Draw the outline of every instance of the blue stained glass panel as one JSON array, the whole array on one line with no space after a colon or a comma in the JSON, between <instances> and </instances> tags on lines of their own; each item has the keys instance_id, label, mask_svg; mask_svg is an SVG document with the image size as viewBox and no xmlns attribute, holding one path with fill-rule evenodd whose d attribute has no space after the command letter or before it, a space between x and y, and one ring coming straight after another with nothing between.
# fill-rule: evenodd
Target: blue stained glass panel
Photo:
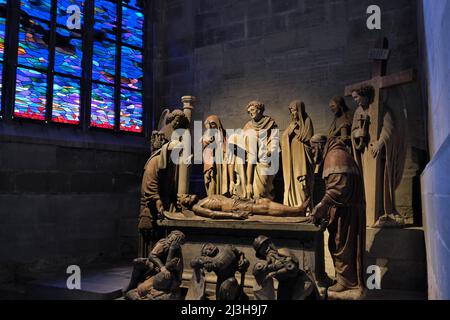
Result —
<instances>
[{"instance_id":1,"label":"blue stained glass panel","mask_svg":"<svg viewBox=\"0 0 450 320\"><path fill-rule=\"evenodd\" d=\"M21 25L19 33L18 63L21 65L38 68L47 68L48 64L48 56L49 54L47 45L49 29L48 25L40 22L30 20L30 24L27 28Z\"/></svg>"},{"instance_id":2,"label":"blue stained glass panel","mask_svg":"<svg viewBox=\"0 0 450 320\"><path fill-rule=\"evenodd\" d=\"M45 120L45 111L46 97L47 79L46 75L40 72L19 67L17 68L15 101L14 116L19 117L41 120Z\"/></svg>"},{"instance_id":3,"label":"blue stained glass panel","mask_svg":"<svg viewBox=\"0 0 450 320\"><path fill-rule=\"evenodd\" d=\"M114 99L114 88L110 86L94 83L92 85L91 112L91 126L101 128L114 129L115 120Z\"/></svg>"},{"instance_id":4,"label":"blue stained glass panel","mask_svg":"<svg viewBox=\"0 0 450 320\"><path fill-rule=\"evenodd\" d=\"M137 3L143 2L139 0L122 0L122 4L123 4L136 8L141 8L141 5Z\"/></svg>"},{"instance_id":5,"label":"blue stained glass panel","mask_svg":"<svg viewBox=\"0 0 450 320\"><path fill-rule=\"evenodd\" d=\"M126 90L122 90L121 93L120 119L120 130L124 131L133 132L142 132L142 117L143 113L142 102L142 93L138 92Z\"/></svg>"},{"instance_id":6,"label":"blue stained glass panel","mask_svg":"<svg viewBox=\"0 0 450 320\"><path fill-rule=\"evenodd\" d=\"M54 80L53 93L52 121L62 123L77 124L79 123L80 105L80 84L79 80L75 80L70 78L55 76Z\"/></svg>"},{"instance_id":7,"label":"blue stained glass panel","mask_svg":"<svg viewBox=\"0 0 450 320\"><path fill-rule=\"evenodd\" d=\"M80 12L80 24L82 24L84 16L83 14L84 8L84 1L82 0L58 0L57 3L57 23L66 27L68 19L70 18L72 14L77 13L73 11L71 11L67 12L67 10L70 6L75 5L80 9L79 14Z\"/></svg>"},{"instance_id":8,"label":"blue stained glass panel","mask_svg":"<svg viewBox=\"0 0 450 320\"><path fill-rule=\"evenodd\" d=\"M2 17L0 17L0 59L3 59L5 42L5 27L6 19Z\"/></svg>"},{"instance_id":9,"label":"blue stained glass panel","mask_svg":"<svg viewBox=\"0 0 450 320\"><path fill-rule=\"evenodd\" d=\"M135 89L142 89L142 79L143 75L142 66L142 51L132 49L128 47L122 47L121 64L121 85L124 86Z\"/></svg>"},{"instance_id":10,"label":"blue stained glass panel","mask_svg":"<svg viewBox=\"0 0 450 320\"><path fill-rule=\"evenodd\" d=\"M0 58L0 112L2 109L1 103L2 99L2 78L3 66L3 62Z\"/></svg>"},{"instance_id":11,"label":"blue stained glass panel","mask_svg":"<svg viewBox=\"0 0 450 320\"><path fill-rule=\"evenodd\" d=\"M76 76L81 77L82 71L82 43L81 39L76 38L70 31L64 28L57 28L57 37L55 53L55 66L54 68L56 72L73 75Z\"/></svg>"},{"instance_id":12,"label":"blue stained glass panel","mask_svg":"<svg viewBox=\"0 0 450 320\"><path fill-rule=\"evenodd\" d=\"M33 17L36 17L44 20L49 21L51 17L51 0L21 0L21 10Z\"/></svg>"},{"instance_id":13,"label":"blue stained glass panel","mask_svg":"<svg viewBox=\"0 0 450 320\"><path fill-rule=\"evenodd\" d=\"M117 11L116 4L103 0L95 0L94 26L94 39L97 41L101 41L105 39L116 40L115 34L117 30Z\"/></svg>"},{"instance_id":14,"label":"blue stained glass panel","mask_svg":"<svg viewBox=\"0 0 450 320\"><path fill-rule=\"evenodd\" d=\"M122 41L127 44L142 48L143 46L143 34L144 20L144 16L142 12L137 10L128 8L124 6L122 12Z\"/></svg>"},{"instance_id":15,"label":"blue stained glass panel","mask_svg":"<svg viewBox=\"0 0 450 320\"><path fill-rule=\"evenodd\" d=\"M115 57L116 48L114 44L110 42L103 42L101 43L94 43L93 56L92 61L93 65L92 70L92 76L93 80L98 80L110 83L114 83L115 67L116 62Z\"/></svg>"}]
</instances>

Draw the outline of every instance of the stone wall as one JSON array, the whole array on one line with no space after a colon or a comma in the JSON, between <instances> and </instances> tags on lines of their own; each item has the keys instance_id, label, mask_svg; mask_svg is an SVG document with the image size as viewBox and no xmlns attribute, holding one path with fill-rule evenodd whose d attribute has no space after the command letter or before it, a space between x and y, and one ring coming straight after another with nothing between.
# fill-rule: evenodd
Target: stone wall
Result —
<instances>
[{"instance_id":1,"label":"stone wall","mask_svg":"<svg viewBox=\"0 0 450 320\"><path fill-rule=\"evenodd\" d=\"M56 271L64 273L68 265L75 264L86 267L91 264L135 257L137 250L137 219L139 204L139 190L142 170L148 155L143 138L122 136L115 136L111 133L96 133L82 135L75 139L68 133L75 131L68 128L46 128L40 125L32 124L2 123L0 137L0 283L31 277L38 273ZM20 136L11 136L11 131L20 129L22 133ZM62 139L58 140L40 137L44 134Z\"/></svg>"},{"instance_id":2,"label":"stone wall","mask_svg":"<svg viewBox=\"0 0 450 320\"><path fill-rule=\"evenodd\" d=\"M305 102L317 132L327 132L332 118L327 102L334 96L343 94L346 85L371 78L371 62L368 58L368 52L380 35L389 37L392 53L388 66L388 74L406 69L418 67L418 54L416 1L404 0L399 1L317 0L171 0L158 2L159 36L166 40L160 39L159 57L156 61L156 106L179 106L179 97L188 94L196 95L199 100L194 116L198 121L211 114L220 115L226 128L241 128L248 119L245 108L249 101L259 99L266 103L267 114L274 117L282 130L287 127L289 120L288 103L295 99L301 99ZM426 145L424 117L418 82L391 91L391 104L407 114L410 131L408 135L408 159L403 182L398 191L398 207L408 218L409 222L421 223L419 182L418 175L424 165ZM376 3L382 8L382 31L369 31L366 26L366 8ZM347 101L354 108L353 101Z\"/></svg>"},{"instance_id":3,"label":"stone wall","mask_svg":"<svg viewBox=\"0 0 450 320\"><path fill-rule=\"evenodd\" d=\"M438 1L422 0L422 26L424 30L424 35L422 39L424 72L427 76L424 80L424 87L427 93L428 103L428 131L431 161L422 175L422 195L424 206L423 210L427 249L429 298L434 299L450 299L450 220L448 210L450 206L450 186L448 179L450 172L450 92L449 88L450 78L450 41L449 37L450 29L450 1L446 0Z\"/></svg>"}]
</instances>

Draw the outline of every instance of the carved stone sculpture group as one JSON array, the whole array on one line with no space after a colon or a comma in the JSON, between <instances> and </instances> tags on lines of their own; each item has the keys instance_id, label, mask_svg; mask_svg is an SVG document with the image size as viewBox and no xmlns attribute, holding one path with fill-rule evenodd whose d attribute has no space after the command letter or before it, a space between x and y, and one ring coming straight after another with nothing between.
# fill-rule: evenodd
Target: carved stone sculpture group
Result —
<instances>
[{"instance_id":1,"label":"carved stone sculpture group","mask_svg":"<svg viewBox=\"0 0 450 320\"><path fill-rule=\"evenodd\" d=\"M239 134L229 134L217 115L208 116L204 123L206 131L200 142L203 150L203 172L206 197L202 199L188 192L190 161L172 163L173 156L186 157L186 151L179 147L185 137L172 135L178 129L190 130L194 97L183 97L184 109L164 112L159 129L152 134L152 154L145 167L142 185L139 228L143 241L143 255L147 256L149 243L160 239L155 226L157 219L164 219L166 212L190 212L203 219L220 220L247 220L251 215L278 218L289 217L304 217L306 221L328 231L330 236L329 248L335 267L336 281L328 290L328 296L338 298L343 295L360 296L364 292L363 275L363 264L365 248L366 207L382 208L373 226L384 227L399 227L403 221L395 206L395 191L401 181L405 159L404 137L401 117L386 107L378 117L379 121L374 121L374 103L376 92L370 84L351 91L357 109L353 115L342 96L330 100L329 107L334 116L327 135L315 134L313 123L307 112L305 103L299 100L289 104L290 123L280 136L279 128L274 119L265 114L265 104L254 100L245 107L250 119ZM297 258L287 250L278 250L268 238L261 236L254 243L256 255L261 260L252 268L255 281L254 296L259 299L310 299L318 297L314 280L300 268ZM130 299L178 299L183 268L181 251L184 235L176 232L156 243L147 258L136 260L132 279L126 295ZM190 262L194 272L188 296L193 299L205 298L205 271L217 274L216 298L226 300L245 299L244 279L249 266L244 254L233 246L218 247L212 244L205 244L197 258ZM282 169L284 184L283 204L274 201L274 179L278 168ZM323 199L314 199L314 181L319 173L325 186ZM375 187L374 174L381 178L381 207L371 195ZM274 290L274 278L278 283L278 291ZM236 277L237 271L241 276L240 283Z\"/></svg>"}]
</instances>

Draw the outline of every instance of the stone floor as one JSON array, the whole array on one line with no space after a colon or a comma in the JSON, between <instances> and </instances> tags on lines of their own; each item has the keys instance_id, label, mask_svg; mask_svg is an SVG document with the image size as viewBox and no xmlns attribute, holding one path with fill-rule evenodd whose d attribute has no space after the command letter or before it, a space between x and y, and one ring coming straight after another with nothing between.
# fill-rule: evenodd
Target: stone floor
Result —
<instances>
[{"instance_id":1,"label":"stone floor","mask_svg":"<svg viewBox=\"0 0 450 320\"><path fill-rule=\"evenodd\" d=\"M82 275L81 290L68 290L66 286L67 275L46 276L39 280L35 280L24 284L8 284L0 285L0 300L17 300L21 299L46 300L122 300L122 290L128 283L131 273L131 266L123 263L120 263L115 266L91 268L92 270L85 271ZM366 300L426 300L426 294L419 292L388 290L381 290L377 291L368 291ZM210 296L210 299L214 299L213 295L214 281L214 276L207 276L207 292ZM251 278L247 278L245 292L251 296L251 292L252 282ZM184 280L183 285L187 286L189 275L184 275Z\"/></svg>"}]
</instances>

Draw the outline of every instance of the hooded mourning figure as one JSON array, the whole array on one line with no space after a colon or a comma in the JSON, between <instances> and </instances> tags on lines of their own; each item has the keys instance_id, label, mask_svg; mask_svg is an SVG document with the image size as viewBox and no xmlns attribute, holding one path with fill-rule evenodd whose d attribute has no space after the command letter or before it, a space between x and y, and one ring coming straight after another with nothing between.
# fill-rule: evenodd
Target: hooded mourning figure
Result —
<instances>
[{"instance_id":1,"label":"hooded mourning figure","mask_svg":"<svg viewBox=\"0 0 450 320\"><path fill-rule=\"evenodd\" d=\"M350 151L352 150L351 131L352 131L353 117L354 115L347 105L343 97L338 97L338 96L331 99L329 105L330 109L334 115L334 118L329 130L328 138L338 138L348 147Z\"/></svg>"},{"instance_id":2,"label":"hooded mourning figure","mask_svg":"<svg viewBox=\"0 0 450 320\"><path fill-rule=\"evenodd\" d=\"M230 189L230 184L232 180L232 176L233 168L227 164L227 141L226 132L218 116L212 115L205 120L204 124L207 131L206 132L202 139L203 153L203 169L205 188L208 196L217 195L224 195L231 194Z\"/></svg>"},{"instance_id":3,"label":"hooded mourning figure","mask_svg":"<svg viewBox=\"0 0 450 320\"><path fill-rule=\"evenodd\" d=\"M289 107L291 115L291 122L289 126L283 134L281 142L284 183L284 204L293 207L299 207L301 206L308 207L312 190L314 174L311 158L309 152L309 142L314 133L313 124L305 109L305 104L300 101L293 101Z\"/></svg>"}]
</instances>

